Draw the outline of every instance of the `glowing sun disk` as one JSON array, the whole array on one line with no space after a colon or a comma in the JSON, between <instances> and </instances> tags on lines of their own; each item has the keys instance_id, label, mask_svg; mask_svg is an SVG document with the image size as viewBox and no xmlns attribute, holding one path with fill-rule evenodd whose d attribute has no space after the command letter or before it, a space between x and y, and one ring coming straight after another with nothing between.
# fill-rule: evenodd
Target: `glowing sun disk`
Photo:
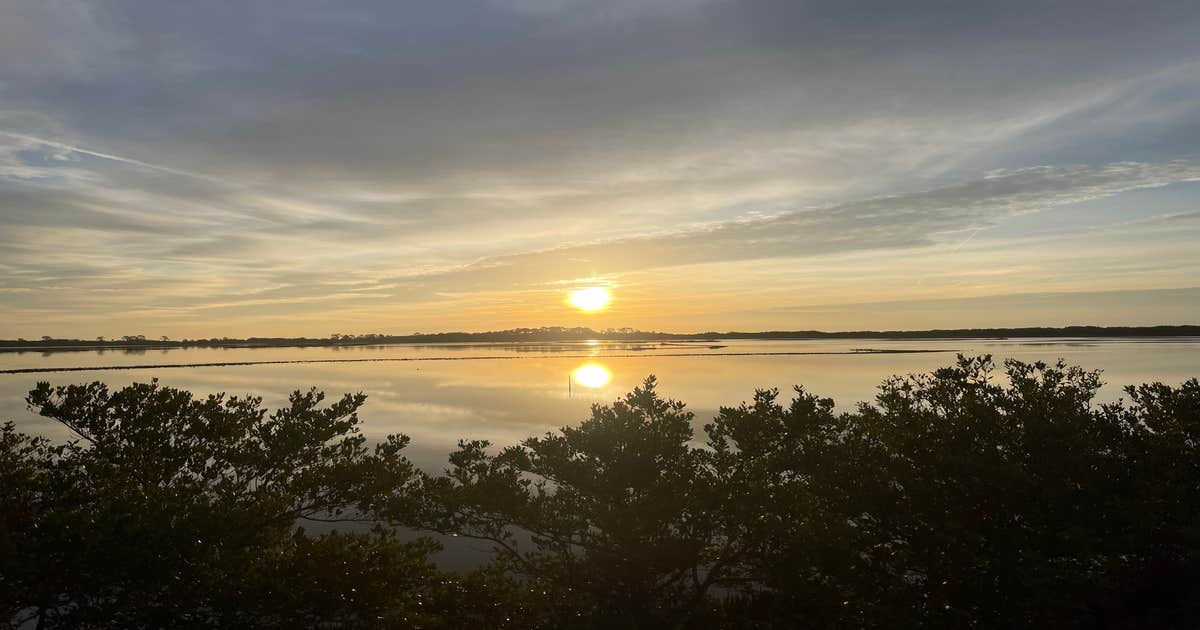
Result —
<instances>
[{"instance_id":1,"label":"glowing sun disk","mask_svg":"<svg viewBox=\"0 0 1200 630\"><path fill-rule=\"evenodd\" d=\"M607 290L601 287L588 287L571 291L567 300L570 305L583 311L591 312L599 310L608 305L611 300L611 295Z\"/></svg>"}]
</instances>

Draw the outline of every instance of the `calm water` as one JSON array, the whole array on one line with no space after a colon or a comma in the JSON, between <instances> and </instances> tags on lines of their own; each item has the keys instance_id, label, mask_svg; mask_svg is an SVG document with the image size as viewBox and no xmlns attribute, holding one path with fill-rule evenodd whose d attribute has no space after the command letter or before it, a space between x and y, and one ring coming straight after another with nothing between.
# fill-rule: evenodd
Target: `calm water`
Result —
<instances>
[{"instance_id":1,"label":"calm water","mask_svg":"<svg viewBox=\"0 0 1200 630\"><path fill-rule=\"evenodd\" d=\"M200 393L260 394L268 406L281 404L291 390L315 386L332 396L349 391L364 391L369 397L361 415L368 438L404 432L414 439L408 456L422 467L438 471L459 438L477 438L504 445L586 418L590 404L611 401L655 373L661 393L686 402L703 425L722 405L733 405L752 397L755 388L776 387L787 392L795 383L836 400L841 408L873 397L878 383L889 375L928 370L953 362L955 351L1051 362L1060 357L1088 368L1104 369L1104 400L1119 398L1121 385L1158 380L1174 384L1200 374L1200 338L1164 339L1084 339L892 341L868 340L799 341L723 341L704 343L587 344L583 343L542 345L476 344L327 348L195 349L136 352L0 353L0 369L270 361L327 361L310 363L11 374L0 374L0 419L14 419L24 431L56 437L66 436L60 427L25 410L23 395L41 379L56 384L102 380L114 388L156 377L164 384ZM784 353L847 353L859 348L943 350L925 354L779 354Z\"/></svg>"}]
</instances>

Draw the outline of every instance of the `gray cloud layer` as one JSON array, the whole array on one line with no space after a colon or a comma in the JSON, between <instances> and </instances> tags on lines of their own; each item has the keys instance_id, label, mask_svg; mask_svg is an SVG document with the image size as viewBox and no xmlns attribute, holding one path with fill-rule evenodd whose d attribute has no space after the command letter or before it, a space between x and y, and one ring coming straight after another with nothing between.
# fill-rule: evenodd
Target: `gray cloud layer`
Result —
<instances>
[{"instance_id":1,"label":"gray cloud layer","mask_svg":"<svg viewBox=\"0 0 1200 630\"><path fill-rule=\"evenodd\" d=\"M587 276L714 262L897 250L936 243L948 233L994 225L1018 214L1196 180L1195 146L1200 146L1200 11L1193 2L916 3L675 0L660 3L503 0L458 3L224 2L193 4L59 0L0 7L0 238L0 294L11 321L33 322L49 316L105 317L134 308L165 314L251 305L272 316L319 311L327 302L428 300L448 292L527 288ZM1081 214L1070 219L1079 230L1096 222ZM1132 206L1128 218L1155 214Z\"/></svg>"}]
</instances>

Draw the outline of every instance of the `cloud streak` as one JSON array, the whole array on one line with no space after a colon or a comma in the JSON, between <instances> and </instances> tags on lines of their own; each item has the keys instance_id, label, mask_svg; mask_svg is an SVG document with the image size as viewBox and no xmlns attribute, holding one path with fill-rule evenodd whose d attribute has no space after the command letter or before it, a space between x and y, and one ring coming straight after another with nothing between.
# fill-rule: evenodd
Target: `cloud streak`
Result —
<instances>
[{"instance_id":1,"label":"cloud streak","mask_svg":"<svg viewBox=\"0 0 1200 630\"><path fill-rule=\"evenodd\" d=\"M47 147L62 151L99 158L154 171L175 175L213 181L218 181L213 178L160 165L152 164L131 158L93 150L53 140L35 137L25 134L8 131L0 130L0 135L25 142L35 146Z\"/></svg>"},{"instance_id":2,"label":"cloud streak","mask_svg":"<svg viewBox=\"0 0 1200 630\"><path fill-rule=\"evenodd\" d=\"M992 173L988 177L953 186L921 192L787 212L765 218L721 223L698 230L593 243L484 260L453 274L484 284L503 278L519 278L527 282L541 282L564 277L583 277L681 265L766 258L801 258L867 250L895 249L930 245L948 233L987 227L1014 216L1149 188L1156 188L1178 183L1200 181L1200 160L1177 160L1158 163L1122 162L1098 166L1040 167Z\"/></svg>"}]
</instances>

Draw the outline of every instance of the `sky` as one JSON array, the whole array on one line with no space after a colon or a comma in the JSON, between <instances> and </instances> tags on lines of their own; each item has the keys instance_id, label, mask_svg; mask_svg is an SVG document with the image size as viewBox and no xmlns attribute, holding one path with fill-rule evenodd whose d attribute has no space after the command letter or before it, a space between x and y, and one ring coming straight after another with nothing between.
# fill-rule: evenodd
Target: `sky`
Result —
<instances>
[{"instance_id":1,"label":"sky","mask_svg":"<svg viewBox=\"0 0 1200 630\"><path fill-rule=\"evenodd\" d=\"M1194 1L943 1L497 0L428 2L11 0L0 4L0 338L121 336L221 337L433 332L553 325L674 331L915 329L1011 326L1200 324L1200 6ZM566 303L569 290L602 286L613 296L608 308L587 314Z\"/></svg>"}]
</instances>

